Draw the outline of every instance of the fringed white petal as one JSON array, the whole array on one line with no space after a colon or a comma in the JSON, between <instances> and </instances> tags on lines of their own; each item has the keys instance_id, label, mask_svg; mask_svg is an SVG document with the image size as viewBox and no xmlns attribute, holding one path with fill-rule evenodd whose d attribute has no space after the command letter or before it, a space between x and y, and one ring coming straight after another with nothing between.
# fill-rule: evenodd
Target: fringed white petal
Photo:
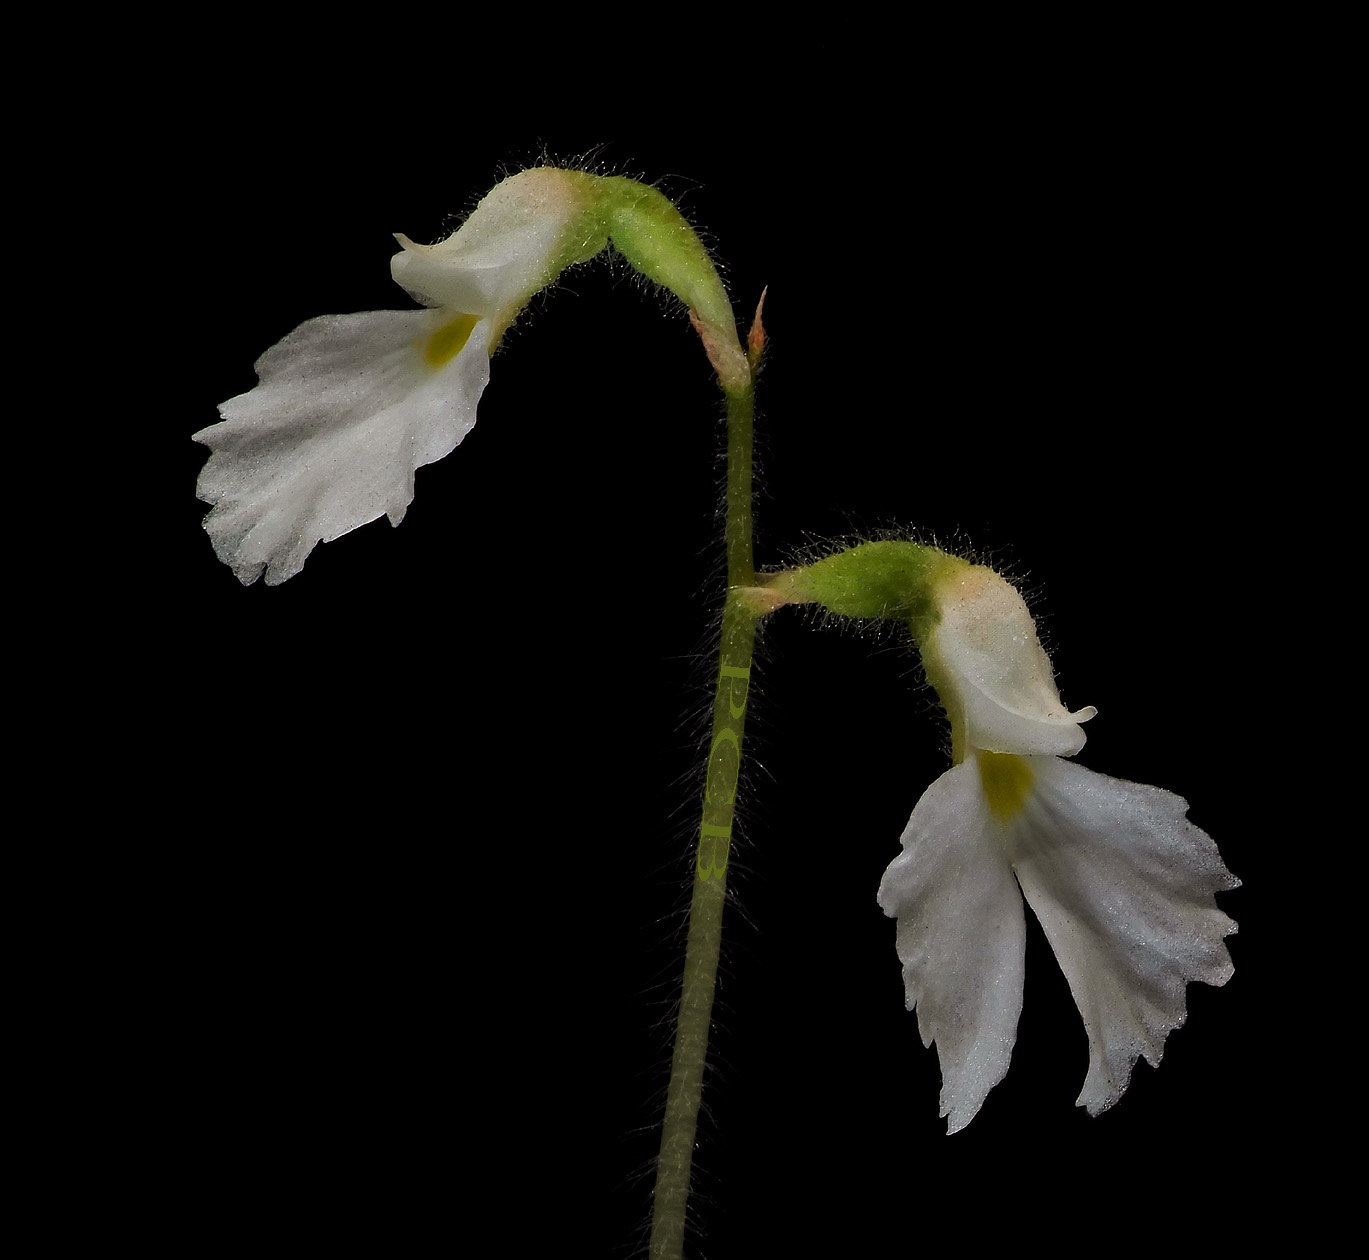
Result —
<instances>
[{"instance_id":1,"label":"fringed white petal","mask_svg":"<svg viewBox=\"0 0 1369 1260\"><path fill-rule=\"evenodd\" d=\"M1213 894L1240 884L1224 867L1213 840L1186 819L1187 805L1181 797L1157 788L1116 780L1055 758L1032 757L1033 788L1011 829L1012 863L1027 899L1039 919L1068 980L1090 1038L1090 1068L1077 1103L1095 1115L1113 1104L1125 1090L1138 1055L1158 1065L1167 1034L1185 1021L1185 985L1192 980L1222 986L1233 970L1224 939L1237 925L1216 907Z\"/></svg>"},{"instance_id":2,"label":"fringed white petal","mask_svg":"<svg viewBox=\"0 0 1369 1260\"><path fill-rule=\"evenodd\" d=\"M953 731L962 730L965 747L1014 754L1072 755L1081 750L1087 738L1078 725L1096 714L1092 707L1069 713L1060 700L1050 661L1039 642L1032 618L1019 592L1005 579L984 566L965 565L955 569L936 588L940 618L923 651L931 679L950 715Z\"/></svg>"},{"instance_id":3,"label":"fringed white petal","mask_svg":"<svg viewBox=\"0 0 1369 1260\"><path fill-rule=\"evenodd\" d=\"M943 1077L940 1115L949 1118L948 1134L968 1125L990 1090L1007 1074L1022 1002L1025 940L1023 902L1012 873L999 824L991 817L973 760L942 775L921 798L902 837L904 850L883 875L878 900L885 913L898 919L897 948L903 966L908 1008L916 1007L923 1044L936 1043Z\"/></svg>"},{"instance_id":4,"label":"fringed white petal","mask_svg":"<svg viewBox=\"0 0 1369 1260\"><path fill-rule=\"evenodd\" d=\"M220 405L223 421L193 435L214 451L198 479L197 496L215 506L204 522L218 555L246 585L266 570L267 585L279 584L298 572L317 541L329 541L385 514L397 526L412 499L415 469L446 456L474 426L477 404L489 377L489 322L476 322L460 351L434 366L433 337L459 317L450 311L378 311L316 318L301 325L257 360L259 386Z\"/></svg>"}]
</instances>

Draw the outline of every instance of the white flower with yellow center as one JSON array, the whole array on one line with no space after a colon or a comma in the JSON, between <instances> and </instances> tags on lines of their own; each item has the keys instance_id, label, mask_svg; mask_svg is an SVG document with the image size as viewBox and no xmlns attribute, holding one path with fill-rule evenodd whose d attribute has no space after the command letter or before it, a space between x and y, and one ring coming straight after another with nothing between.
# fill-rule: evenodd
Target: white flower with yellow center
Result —
<instances>
[{"instance_id":1,"label":"white flower with yellow center","mask_svg":"<svg viewBox=\"0 0 1369 1260\"><path fill-rule=\"evenodd\" d=\"M1187 802L1161 789L1108 778L1061 759L1082 749L1085 738L1080 726L1095 710L1066 711L1024 601L1010 584L987 568L957 562L934 585L938 618L921 643L924 665L951 718L954 765L921 798L902 837L903 851L884 874L877 899L886 913L898 920L897 943L909 1009L916 1008L923 1044L936 1044L944 1078L940 1109L952 1133L966 1126L1007 1071L1022 1003L1025 943L1024 896L1041 923L1080 1010L1090 1040L1090 1066L1078 1103L1095 1116L1119 1099L1139 1055L1158 1065L1167 1033L1184 1023L1186 983L1224 984L1233 971L1224 940L1237 925L1216 907L1213 893L1238 886L1207 835L1186 820Z\"/></svg>"},{"instance_id":2,"label":"white flower with yellow center","mask_svg":"<svg viewBox=\"0 0 1369 1260\"><path fill-rule=\"evenodd\" d=\"M194 435L213 452L198 481L197 495L214 506L204 523L218 555L245 584L265 571L267 584L279 584L299 572L313 547L385 515L397 526L413 498L415 470L448 455L475 424L477 404L489 377L490 354L527 301L570 263L592 254L603 242L585 231L590 182L576 173L540 167L504 180L484 199L457 233L437 245L421 246L399 236L403 251L391 262L394 279L430 309L334 315L308 320L258 359L259 386L220 405L222 421Z\"/></svg>"}]
</instances>

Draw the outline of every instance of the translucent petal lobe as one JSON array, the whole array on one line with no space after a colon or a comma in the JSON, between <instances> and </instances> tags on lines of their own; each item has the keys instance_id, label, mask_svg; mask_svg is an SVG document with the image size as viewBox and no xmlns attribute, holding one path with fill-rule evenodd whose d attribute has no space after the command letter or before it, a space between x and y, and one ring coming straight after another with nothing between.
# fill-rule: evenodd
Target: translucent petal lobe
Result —
<instances>
[{"instance_id":1,"label":"translucent petal lobe","mask_svg":"<svg viewBox=\"0 0 1369 1260\"><path fill-rule=\"evenodd\" d=\"M196 485L199 498L215 505L204 523L219 556L246 585L266 571L267 584L279 584L298 572L315 544L336 538L384 514L398 525L412 499L415 469L447 455L474 425L478 400L489 377L488 323L476 322L458 352L434 365L424 350L455 318L450 310L374 312L322 317L304 323L257 360L259 386L220 405L221 422L194 435L213 451Z\"/></svg>"},{"instance_id":2,"label":"translucent petal lobe","mask_svg":"<svg viewBox=\"0 0 1369 1260\"><path fill-rule=\"evenodd\" d=\"M497 185L481 202L458 231L435 245L417 244L404 235L396 235L403 251L392 259L392 277L416 298L429 306L442 306L490 317L522 305L551 279L555 261L563 249L565 233L587 205L583 179L569 172L543 167L520 172Z\"/></svg>"},{"instance_id":3,"label":"translucent petal lobe","mask_svg":"<svg viewBox=\"0 0 1369 1260\"><path fill-rule=\"evenodd\" d=\"M885 913L898 919L897 942L909 1009L916 1008L923 1044L936 1043L943 1077L941 1115L949 1118L948 1134L964 1128L1008 1069L1022 1003L1025 939L1023 902L1009 863L1002 827L990 815L973 760L942 775L921 798L901 839L905 850L887 869L877 897Z\"/></svg>"},{"instance_id":4,"label":"translucent petal lobe","mask_svg":"<svg viewBox=\"0 0 1369 1260\"><path fill-rule=\"evenodd\" d=\"M929 675L951 717L953 730L962 729L964 746L1005 753L1073 755L1082 749L1086 738L1079 725L1096 714L1092 707L1070 712L1062 704L1055 684L1051 664L1038 639L1034 622L1020 593L1000 575L985 566L963 564L950 568L936 589L940 619L923 652Z\"/></svg>"},{"instance_id":5,"label":"translucent petal lobe","mask_svg":"<svg viewBox=\"0 0 1369 1260\"><path fill-rule=\"evenodd\" d=\"M1186 819L1187 805L1181 797L1157 788L1116 780L1054 757L1032 757L1035 788L1010 832L1012 866L1067 978L1090 1038L1090 1067L1077 1103L1096 1116L1123 1094L1138 1055L1158 1065L1166 1036L1184 1022L1186 983L1224 984L1233 970L1223 938L1236 931L1236 924L1217 908L1213 893L1239 886L1223 864L1212 839Z\"/></svg>"}]
</instances>

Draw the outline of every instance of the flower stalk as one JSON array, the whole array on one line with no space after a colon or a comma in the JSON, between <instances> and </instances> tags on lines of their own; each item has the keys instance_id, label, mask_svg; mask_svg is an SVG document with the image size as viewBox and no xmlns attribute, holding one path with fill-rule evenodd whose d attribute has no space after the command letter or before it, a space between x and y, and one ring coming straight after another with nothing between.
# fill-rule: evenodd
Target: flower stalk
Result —
<instances>
[{"instance_id":1,"label":"flower stalk","mask_svg":"<svg viewBox=\"0 0 1369 1260\"><path fill-rule=\"evenodd\" d=\"M682 1257L694 1145L702 1093L726 895L726 876L739 779L746 708L749 695L757 615L738 594L755 583L752 549L752 439L754 392L750 379L744 388L727 392L728 445L725 529L728 591L722 617L719 666L690 909L683 977L654 1193L649 1255L654 1260L678 1260Z\"/></svg>"}]
</instances>

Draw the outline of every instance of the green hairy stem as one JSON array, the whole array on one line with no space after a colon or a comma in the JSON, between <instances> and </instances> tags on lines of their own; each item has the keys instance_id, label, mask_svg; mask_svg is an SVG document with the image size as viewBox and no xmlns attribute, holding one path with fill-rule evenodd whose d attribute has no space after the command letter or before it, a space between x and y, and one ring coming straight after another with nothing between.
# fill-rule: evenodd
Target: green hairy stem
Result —
<instances>
[{"instance_id":1,"label":"green hairy stem","mask_svg":"<svg viewBox=\"0 0 1369 1260\"><path fill-rule=\"evenodd\" d=\"M654 1195L650 1251L651 1260L681 1260L683 1249L694 1143L702 1092L726 890L726 872L739 779L746 704L749 695L756 616L735 592L753 583L751 489L753 393L750 387L728 395L728 445L726 510L727 597L722 618L719 669L691 902L683 979Z\"/></svg>"},{"instance_id":2,"label":"green hairy stem","mask_svg":"<svg viewBox=\"0 0 1369 1260\"><path fill-rule=\"evenodd\" d=\"M654 1260L682 1260L696 1129L702 1094L726 892L726 874L740 770L745 711L749 693L756 620L763 612L738 594L755 583L752 550L752 455L754 372L764 339L758 315L747 350L741 348L728 294L702 242L675 206L658 190L626 178L576 175L587 203L585 214L569 237L563 266L590 256L608 242L641 274L673 293L686 305L727 400L728 443L725 538L728 588L722 615L718 673L675 1040L654 1192L650 1253Z\"/></svg>"}]
</instances>

